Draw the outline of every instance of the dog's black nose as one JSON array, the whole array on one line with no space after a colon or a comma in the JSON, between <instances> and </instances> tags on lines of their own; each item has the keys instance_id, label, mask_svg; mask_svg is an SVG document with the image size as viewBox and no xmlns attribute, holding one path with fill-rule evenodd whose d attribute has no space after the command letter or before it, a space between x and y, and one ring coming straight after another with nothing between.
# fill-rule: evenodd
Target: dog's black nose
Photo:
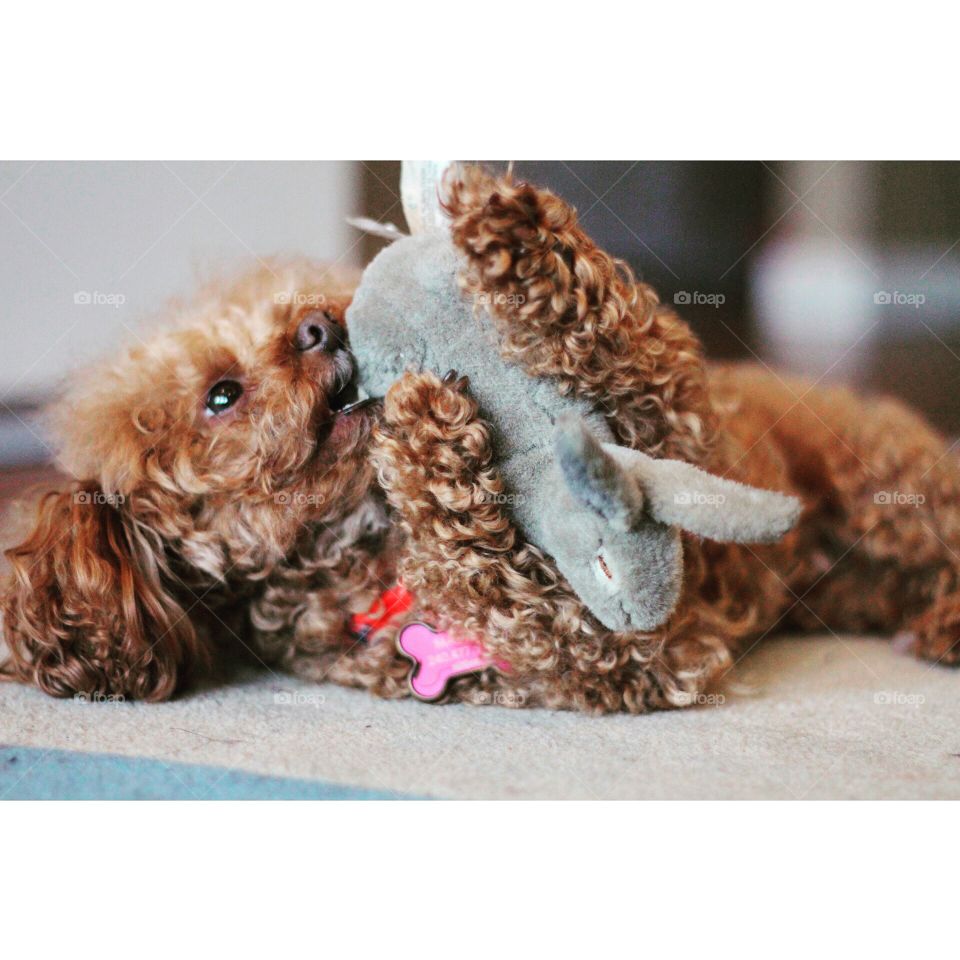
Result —
<instances>
[{"instance_id":1,"label":"dog's black nose","mask_svg":"<svg viewBox=\"0 0 960 960\"><path fill-rule=\"evenodd\" d=\"M298 326L294 338L294 346L301 352L321 351L329 353L345 347L343 328L324 311L311 311L303 317Z\"/></svg>"}]
</instances>

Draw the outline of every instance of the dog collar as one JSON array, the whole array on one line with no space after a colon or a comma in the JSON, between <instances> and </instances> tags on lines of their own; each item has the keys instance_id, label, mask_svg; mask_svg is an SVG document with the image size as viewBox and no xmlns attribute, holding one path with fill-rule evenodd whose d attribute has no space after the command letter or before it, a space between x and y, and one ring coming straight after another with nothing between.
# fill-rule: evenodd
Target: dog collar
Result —
<instances>
[{"instance_id":1,"label":"dog collar","mask_svg":"<svg viewBox=\"0 0 960 960\"><path fill-rule=\"evenodd\" d=\"M369 637L390 624L392 620L409 610L415 598L400 582L384 591L374 602L367 612L352 616L350 622L350 630L359 640L366 641Z\"/></svg>"},{"instance_id":2,"label":"dog collar","mask_svg":"<svg viewBox=\"0 0 960 960\"><path fill-rule=\"evenodd\" d=\"M508 664L493 659L479 642L454 638L445 631L435 629L426 623L415 621L403 626L397 637L397 650L413 664L408 680L411 691L419 700L436 701L443 696L451 680L459 676L480 671L493 665L502 670L509 670ZM415 596L399 582L380 595L367 612L350 617L350 630L359 640L365 641L413 607Z\"/></svg>"}]
</instances>

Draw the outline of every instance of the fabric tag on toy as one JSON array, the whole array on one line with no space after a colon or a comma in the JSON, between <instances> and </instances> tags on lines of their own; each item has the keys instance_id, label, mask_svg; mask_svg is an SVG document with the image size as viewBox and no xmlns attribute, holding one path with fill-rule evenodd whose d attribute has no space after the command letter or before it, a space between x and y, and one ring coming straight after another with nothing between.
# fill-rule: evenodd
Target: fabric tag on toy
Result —
<instances>
[{"instance_id":1,"label":"fabric tag on toy","mask_svg":"<svg viewBox=\"0 0 960 960\"><path fill-rule=\"evenodd\" d=\"M377 599L366 613L352 615L350 620L349 629L360 641L365 641L375 633L385 627L398 616L410 609L414 602L414 595L404 587L402 583L398 583L386 591Z\"/></svg>"},{"instance_id":2,"label":"fabric tag on toy","mask_svg":"<svg viewBox=\"0 0 960 960\"><path fill-rule=\"evenodd\" d=\"M439 190L445 172L453 161L403 161L401 167L401 196L404 213L411 233L416 234L447 228L449 221L440 201Z\"/></svg>"},{"instance_id":3,"label":"fabric tag on toy","mask_svg":"<svg viewBox=\"0 0 960 960\"><path fill-rule=\"evenodd\" d=\"M367 217L347 217L346 222L350 225L366 233L392 242L408 236L393 223L389 221L382 223Z\"/></svg>"},{"instance_id":4,"label":"fabric tag on toy","mask_svg":"<svg viewBox=\"0 0 960 960\"><path fill-rule=\"evenodd\" d=\"M415 663L409 681L412 692L420 699L428 701L436 700L443 696L449 682L455 677L479 671L491 666L507 670L507 665L495 661L478 642L454 639L446 631L438 631L421 622L412 622L403 627L398 636L397 644L399 651Z\"/></svg>"}]
</instances>

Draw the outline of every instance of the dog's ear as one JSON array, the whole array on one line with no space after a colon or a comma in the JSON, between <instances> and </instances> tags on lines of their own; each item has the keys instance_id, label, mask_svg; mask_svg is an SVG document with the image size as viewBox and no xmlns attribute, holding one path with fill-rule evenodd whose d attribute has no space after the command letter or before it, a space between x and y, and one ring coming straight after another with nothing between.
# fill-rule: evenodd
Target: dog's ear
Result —
<instances>
[{"instance_id":1,"label":"dog's ear","mask_svg":"<svg viewBox=\"0 0 960 960\"><path fill-rule=\"evenodd\" d=\"M22 544L5 552L12 570L0 594L4 638L11 658L6 671L21 681L33 683L53 696L108 695L155 701L170 697L187 672L202 664L205 652L188 617L166 585L166 566L160 546L134 522L121 497L104 495L95 485L85 484L72 491L47 493L39 503L36 526Z\"/></svg>"}]
</instances>

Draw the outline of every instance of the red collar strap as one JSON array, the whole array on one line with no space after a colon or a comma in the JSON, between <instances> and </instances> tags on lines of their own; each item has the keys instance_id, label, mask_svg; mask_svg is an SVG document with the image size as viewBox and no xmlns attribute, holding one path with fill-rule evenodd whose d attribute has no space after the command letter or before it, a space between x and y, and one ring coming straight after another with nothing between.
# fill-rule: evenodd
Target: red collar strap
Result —
<instances>
[{"instance_id":1,"label":"red collar strap","mask_svg":"<svg viewBox=\"0 0 960 960\"><path fill-rule=\"evenodd\" d=\"M453 638L444 631L438 631L423 622L409 622L400 630L397 639L397 650L413 662L409 680L411 690L419 699L431 701L442 698L451 679L464 674L477 672L493 666L503 672L509 672L509 665L502 661L494 661L479 642ZM413 606L415 598L400 582L382 593L366 613L351 616L350 630L360 641L365 641L389 625Z\"/></svg>"},{"instance_id":2,"label":"red collar strap","mask_svg":"<svg viewBox=\"0 0 960 960\"><path fill-rule=\"evenodd\" d=\"M350 631L359 639L365 641L413 606L415 598L400 582L383 592L374 602L367 612L353 615L349 625Z\"/></svg>"}]
</instances>

